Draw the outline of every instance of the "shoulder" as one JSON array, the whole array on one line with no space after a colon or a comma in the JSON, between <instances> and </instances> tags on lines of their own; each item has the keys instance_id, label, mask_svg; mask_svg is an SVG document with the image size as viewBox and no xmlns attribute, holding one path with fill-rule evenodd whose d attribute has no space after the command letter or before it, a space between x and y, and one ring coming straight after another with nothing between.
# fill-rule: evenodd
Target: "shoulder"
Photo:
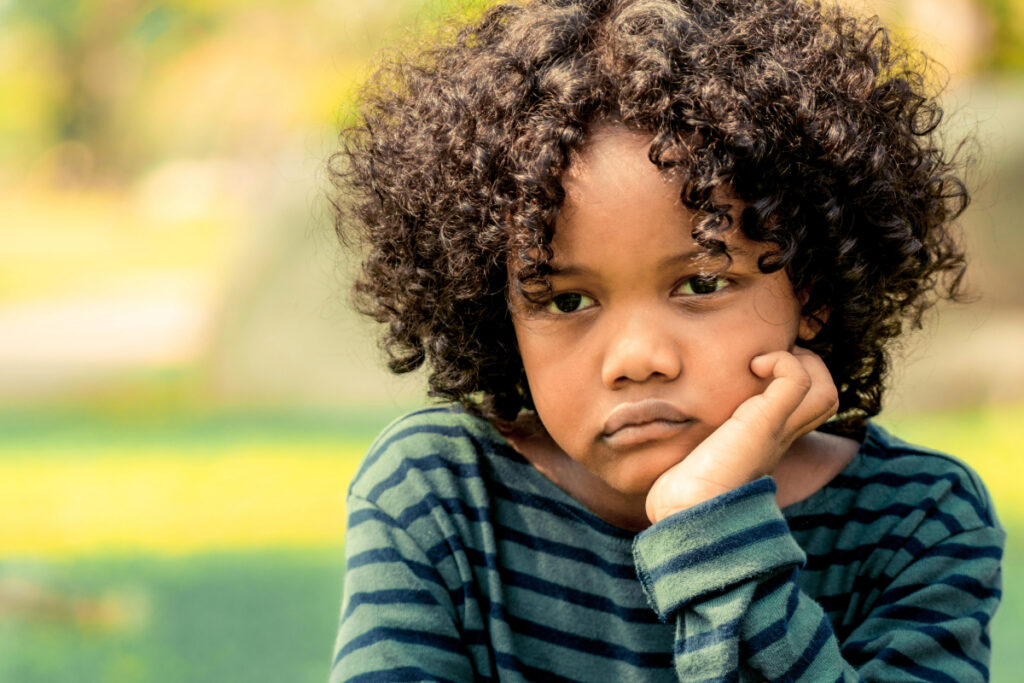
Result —
<instances>
[{"instance_id":1,"label":"shoulder","mask_svg":"<svg viewBox=\"0 0 1024 683\"><path fill-rule=\"evenodd\" d=\"M847 483L860 488L859 502L870 507L886 504L900 506L908 513L919 512L928 516L941 516L953 532L998 525L990 496L978 474L966 463L951 455L905 442L872 422L869 427L858 458L858 466Z\"/></svg>"},{"instance_id":2,"label":"shoulder","mask_svg":"<svg viewBox=\"0 0 1024 683\"><path fill-rule=\"evenodd\" d=\"M791 529L800 534L811 534L819 544L837 544L860 547L866 543L893 551L901 549L911 554L970 532L977 532L997 545L1004 536L988 492L980 478L969 465L950 455L905 442L872 422L868 429L858 454L843 471L811 498L786 510Z\"/></svg>"},{"instance_id":3,"label":"shoulder","mask_svg":"<svg viewBox=\"0 0 1024 683\"><path fill-rule=\"evenodd\" d=\"M464 491L467 485L480 484L486 468L486 460L504 453L508 447L491 425L484 420L469 414L457 405L444 405L415 411L398 418L385 428L370 446L349 488L349 493L374 503L398 487L404 496L432 494L439 497L454 496Z\"/></svg>"}]
</instances>

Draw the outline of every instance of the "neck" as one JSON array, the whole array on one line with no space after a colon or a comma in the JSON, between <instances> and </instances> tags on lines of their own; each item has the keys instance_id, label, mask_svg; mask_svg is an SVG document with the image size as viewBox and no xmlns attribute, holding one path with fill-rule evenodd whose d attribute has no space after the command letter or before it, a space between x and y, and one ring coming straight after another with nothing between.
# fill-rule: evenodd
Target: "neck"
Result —
<instances>
[{"instance_id":1,"label":"neck","mask_svg":"<svg viewBox=\"0 0 1024 683\"><path fill-rule=\"evenodd\" d=\"M569 456L552 440L534 413L523 413L515 423L497 427L503 436L531 465L553 483L605 522L630 531L640 531L652 525L646 513L646 496L631 496L615 489Z\"/></svg>"}]
</instances>

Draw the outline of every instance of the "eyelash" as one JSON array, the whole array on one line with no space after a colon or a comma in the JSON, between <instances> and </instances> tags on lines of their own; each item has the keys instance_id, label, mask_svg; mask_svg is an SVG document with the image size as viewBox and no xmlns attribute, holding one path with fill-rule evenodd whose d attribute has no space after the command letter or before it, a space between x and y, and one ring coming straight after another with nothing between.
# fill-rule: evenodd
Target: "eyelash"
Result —
<instances>
[{"instance_id":1,"label":"eyelash","mask_svg":"<svg viewBox=\"0 0 1024 683\"><path fill-rule=\"evenodd\" d=\"M578 292L563 292L552 296L550 300L543 306L546 312L555 315L565 315L589 309L596 304L591 296ZM673 290L673 293L678 292L689 285L690 291L681 293L687 297L706 297L716 294L731 285L732 281L722 276L698 276L689 277ZM711 283L719 287L713 291L707 292L693 291L693 282ZM591 304L580 308L574 308L586 300L590 300ZM572 310L565 310L559 305L560 301Z\"/></svg>"},{"instance_id":2,"label":"eyelash","mask_svg":"<svg viewBox=\"0 0 1024 683\"><path fill-rule=\"evenodd\" d=\"M577 312L584 309L563 310L558 304L559 300L565 301L566 298L575 297L577 303L584 299L593 301L592 297L576 292L564 292L552 296L550 300L545 305L545 311L555 315L564 315ZM586 306L587 309L592 306Z\"/></svg>"},{"instance_id":3,"label":"eyelash","mask_svg":"<svg viewBox=\"0 0 1024 683\"><path fill-rule=\"evenodd\" d=\"M702 276L698 275L686 279L676 290L677 291L683 288L683 287L696 281L707 282L720 285L718 288L710 292L694 292L691 285L691 292L687 293L687 296L707 296L718 293L732 284L732 281L725 277L720 275L716 275Z\"/></svg>"}]
</instances>

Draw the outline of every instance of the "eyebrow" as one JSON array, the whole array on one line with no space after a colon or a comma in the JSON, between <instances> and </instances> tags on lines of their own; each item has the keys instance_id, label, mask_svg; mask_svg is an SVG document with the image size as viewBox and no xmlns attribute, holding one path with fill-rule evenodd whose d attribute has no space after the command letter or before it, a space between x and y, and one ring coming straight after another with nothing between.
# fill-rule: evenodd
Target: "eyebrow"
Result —
<instances>
[{"instance_id":1,"label":"eyebrow","mask_svg":"<svg viewBox=\"0 0 1024 683\"><path fill-rule=\"evenodd\" d=\"M657 269L666 270L685 262L691 263L710 253L706 250L698 249L678 253L664 258L657 264ZM593 271L585 266L574 264L563 266L557 266L549 264L550 268L549 277L561 277L593 275ZM729 246L721 256L737 256L744 257L750 255L750 252L738 246ZM712 256L720 256L716 254Z\"/></svg>"}]
</instances>

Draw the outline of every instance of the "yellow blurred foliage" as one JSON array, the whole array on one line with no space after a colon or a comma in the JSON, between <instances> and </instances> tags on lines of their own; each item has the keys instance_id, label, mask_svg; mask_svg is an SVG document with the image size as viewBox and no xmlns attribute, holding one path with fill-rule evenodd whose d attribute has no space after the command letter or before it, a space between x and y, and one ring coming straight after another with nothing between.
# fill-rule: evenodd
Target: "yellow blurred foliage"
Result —
<instances>
[{"instance_id":1,"label":"yellow blurred foliage","mask_svg":"<svg viewBox=\"0 0 1024 683\"><path fill-rule=\"evenodd\" d=\"M151 553L179 555L204 551L242 548L335 546L343 541L345 513L345 490L356 469L362 449L304 445L286 449L258 445L234 446L182 455L181 448L148 448L144 450L97 446L68 455L7 452L0 468L0 557L62 557L115 553Z\"/></svg>"},{"instance_id":2,"label":"yellow blurred foliage","mask_svg":"<svg viewBox=\"0 0 1024 683\"><path fill-rule=\"evenodd\" d=\"M219 284L219 275L232 255L232 227L239 223L238 212L221 200L190 216L156 207L145 191L134 197L118 193L86 192L58 192L42 189L0 193L0 215L5 216L0 228L4 248L0 253L0 302L30 300L62 295L134 290L140 277L160 277L169 272L201 279L211 288ZM183 201L179 195L162 198L169 204Z\"/></svg>"}]
</instances>

